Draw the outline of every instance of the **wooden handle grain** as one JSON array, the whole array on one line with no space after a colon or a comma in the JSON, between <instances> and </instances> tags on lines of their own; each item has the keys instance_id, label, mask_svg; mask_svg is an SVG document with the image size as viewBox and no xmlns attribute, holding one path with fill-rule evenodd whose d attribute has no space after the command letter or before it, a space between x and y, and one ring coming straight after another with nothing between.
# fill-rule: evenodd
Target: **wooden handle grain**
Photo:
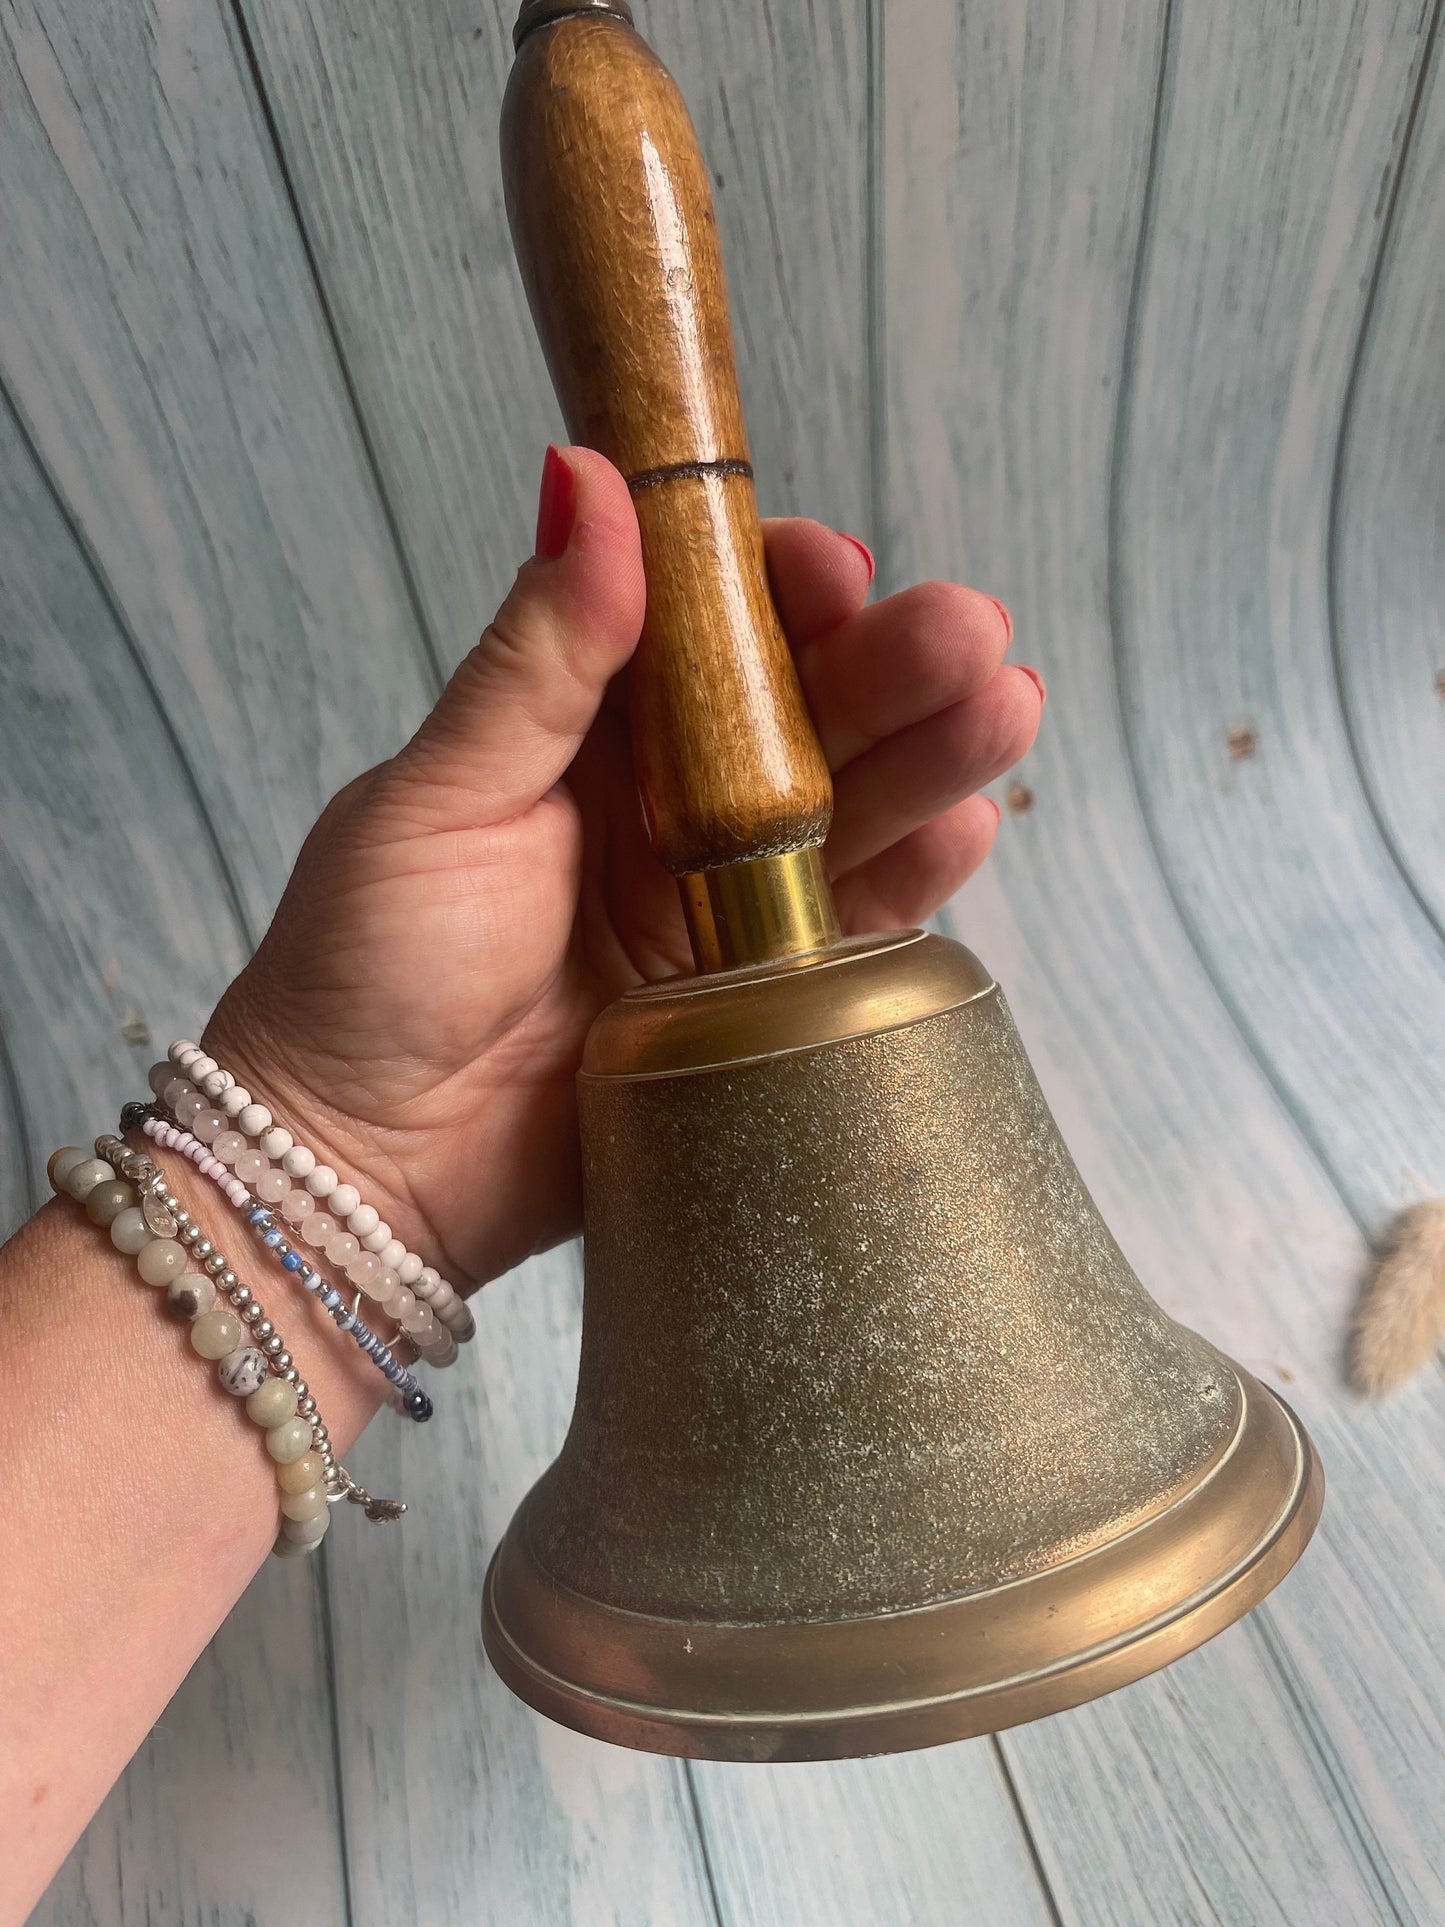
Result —
<instances>
[{"instance_id":1,"label":"wooden handle grain","mask_svg":"<svg viewBox=\"0 0 1445 1927\"><path fill-rule=\"evenodd\" d=\"M633 752L649 835L661 860L678 875L821 844L831 815L831 782L769 591L736 371L724 276L709 180L690 118L670 74L617 10L566 10L532 0L518 25L519 47L502 114L503 170L513 239L535 321L571 437L606 454L629 480L641 530L648 594L644 631L631 674Z\"/></svg>"}]
</instances>

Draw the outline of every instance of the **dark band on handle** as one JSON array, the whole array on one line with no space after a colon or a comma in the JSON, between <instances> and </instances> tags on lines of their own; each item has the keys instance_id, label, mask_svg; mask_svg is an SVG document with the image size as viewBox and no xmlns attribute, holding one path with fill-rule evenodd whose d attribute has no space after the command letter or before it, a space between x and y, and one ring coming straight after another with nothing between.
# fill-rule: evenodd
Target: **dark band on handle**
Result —
<instances>
[{"instance_id":1,"label":"dark band on handle","mask_svg":"<svg viewBox=\"0 0 1445 1927\"><path fill-rule=\"evenodd\" d=\"M731 865L745 865L758 899L783 878L785 907L826 893L812 855L826 838L832 802L830 777L771 594L751 471L710 180L686 108L663 64L622 16L621 0L588 7L575 0L528 0L519 23L522 39L502 114L507 207L523 280L571 440L603 452L629 481L648 589L642 633L628 676L632 755L649 839L662 864L683 879ZM712 880L707 896L719 933L744 928L752 911ZM765 920L770 944L783 941L771 910Z\"/></svg>"},{"instance_id":2,"label":"dark band on handle","mask_svg":"<svg viewBox=\"0 0 1445 1927\"><path fill-rule=\"evenodd\" d=\"M752 481L755 475L750 461L734 458L720 458L715 460L678 462L637 472L626 478L629 489L635 493L675 479L714 476L725 478L741 478Z\"/></svg>"}]
</instances>

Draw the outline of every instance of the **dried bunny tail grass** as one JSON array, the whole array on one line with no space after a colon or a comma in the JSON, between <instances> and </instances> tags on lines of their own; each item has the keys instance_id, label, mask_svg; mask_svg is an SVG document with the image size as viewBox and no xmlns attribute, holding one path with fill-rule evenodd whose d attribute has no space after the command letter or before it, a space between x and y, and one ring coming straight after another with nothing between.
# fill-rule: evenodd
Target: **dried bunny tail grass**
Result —
<instances>
[{"instance_id":1,"label":"dried bunny tail grass","mask_svg":"<svg viewBox=\"0 0 1445 1927\"><path fill-rule=\"evenodd\" d=\"M1376 1396L1398 1388L1425 1366L1445 1338L1445 1198L1433 1198L1405 1209L1391 1226L1373 1264L1355 1316L1351 1353L1351 1376L1356 1388Z\"/></svg>"}]
</instances>

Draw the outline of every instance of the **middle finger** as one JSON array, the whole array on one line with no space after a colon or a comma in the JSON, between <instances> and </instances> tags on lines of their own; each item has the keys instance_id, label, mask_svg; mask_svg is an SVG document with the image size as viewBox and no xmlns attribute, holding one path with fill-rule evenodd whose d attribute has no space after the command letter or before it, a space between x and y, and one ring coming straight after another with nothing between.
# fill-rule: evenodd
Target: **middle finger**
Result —
<instances>
[{"instance_id":1,"label":"middle finger","mask_svg":"<svg viewBox=\"0 0 1445 1927\"><path fill-rule=\"evenodd\" d=\"M928 581L864 608L796 651L800 678L830 766L835 770L888 737L974 695L988 683L1002 660L1012 633L1004 607L986 594L952 583Z\"/></svg>"}]
</instances>

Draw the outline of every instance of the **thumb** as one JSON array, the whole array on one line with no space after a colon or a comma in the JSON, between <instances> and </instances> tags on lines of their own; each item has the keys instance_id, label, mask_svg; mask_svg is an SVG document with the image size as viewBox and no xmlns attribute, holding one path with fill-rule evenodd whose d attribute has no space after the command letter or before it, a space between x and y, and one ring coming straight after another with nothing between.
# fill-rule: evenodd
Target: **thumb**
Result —
<instances>
[{"instance_id":1,"label":"thumb","mask_svg":"<svg viewBox=\"0 0 1445 1927\"><path fill-rule=\"evenodd\" d=\"M600 706L608 682L631 658L646 608L638 525L624 478L605 457L587 448L549 446L543 469L535 555L520 568L511 591L477 645L457 669L433 710L395 762L396 775L475 800L472 824L496 823L525 810L547 793L566 771Z\"/></svg>"}]
</instances>

